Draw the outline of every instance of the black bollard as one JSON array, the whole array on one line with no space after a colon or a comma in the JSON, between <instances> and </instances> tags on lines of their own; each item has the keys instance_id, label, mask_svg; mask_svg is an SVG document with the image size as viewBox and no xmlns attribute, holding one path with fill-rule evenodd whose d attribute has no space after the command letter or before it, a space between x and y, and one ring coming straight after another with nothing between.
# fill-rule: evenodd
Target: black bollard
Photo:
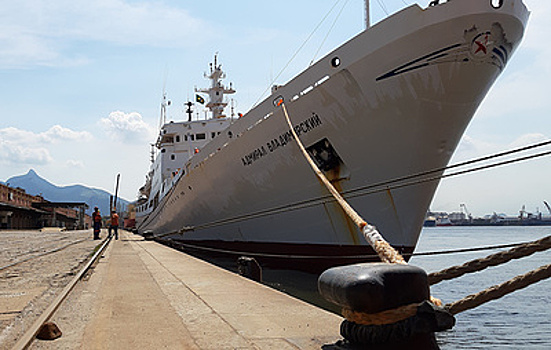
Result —
<instances>
[{"instance_id":1,"label":"black bollard","mask_svg":"<svg viewBox=\"0 0 551 350\"><path fill-rule=\"evenodd\" d=\"M258 282L262 282L262 270L260 264L253 258L243 256L238 258L237 262L238 268L238 272L240 275L248 278Z\"/></svg>"},{"instance_id":2,"label":"black bollard","mask_svg":"<svg viewBox=\"0 0 551 350\"><path fill-rule=\"evenodd\" d=\"M143 232L143 236L145 240L154 240L154 238L153 231L149 230L147 230Z\"/></svg>"},{"instance_id":3,"label":"black bollard","mask_svg":"<svg viewBox=\"0 0 551 350\"><path fill-rule=\"evenodd\" d=\"M358 264L333 268L325 271L318 279L318 288L321 295L327 300L356 314L369 316L361 320L372 318L375 314L413 304L413 315L400 320L387 323L367 323L360 324L345 319L341 325L341 334L351 346L367 346L371 349L383 345L387 347L394 348L393 344L409 344L412 349L414 344L422 341L421 349L428 344L436 345L426 349L439 349L434 339L433 332L452 328L455 320L450 313L426 301L430 298L430 291L426 272L416 266L397 264L376 263L372 264Z\"/></svg>"}]
</instances>

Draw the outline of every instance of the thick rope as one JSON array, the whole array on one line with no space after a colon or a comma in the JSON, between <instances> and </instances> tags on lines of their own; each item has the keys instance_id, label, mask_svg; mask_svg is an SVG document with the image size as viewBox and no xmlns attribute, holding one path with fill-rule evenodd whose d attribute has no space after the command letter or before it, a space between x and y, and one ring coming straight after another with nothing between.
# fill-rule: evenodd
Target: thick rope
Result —
<instances>
[{"instance_id":1,"label":"thick rope","mask_svg":"<svg viewBox=\"0 0 551 350\"><path fill-rule=\"evenodd\" d=\"M385 325L399 322L415 315L420 304L415 303L388 310L386 310L373 314L369 314L352 310L345 308L341 311L345 319L351 322L362 325Z\"/></svg>"},{"instance_id":2,"label":"thick rope","mask_svg":"<svg viewBox=\"0 0 551 350\"><path fill-rule=\"evenodd\" d=\"M521 289L540 281L551 277L551 264L550 264L516 277L502 284L494 286L475 294L466 297L456 302L444 305L444 308L454 315L459 313L479 306L489 301L499 299L505 295Z\"/></svg>"},{"instance_id":3,"label":"thick rope","mask_svg":"<svg viewBox=\"0 0 551 350\"><path fill-rule=\"evenodd\" d=\"M415 315L418 308L423 303L413 303L411 304L405 305L392 309L370 314L345 308L342 309L342 315L348 321L363 325L382 325L393 324L399 322ZM430 297L430 302L438 307L442 307L442 303L438 298Z\"/></svg>"},{"instance_id":4,"label":"thick rope","mask_svg":"<svg viewBox=\"0 0 551 350\"><path fill-rule=\"evenodd\" d=\"M496 266L507 262L514 259L517 259L534 254L534 253L544 251L551 248L551 236L548 236L539 240L523 244L510 250L490 255L486 257L470 261L462 265L448 268L441 271L429 274L428 279L430 285L433 285L445 280L453 279L468 273L480 271L491 266Z\"/></svg>"},{"instance_id":5,"label":"thick rope","mask_svg":"<svg viewBox=\"0 0 551 350\"><path fill-rule=\"evenodd\" d=\"M377 253L383 262L407 264L401 255L385 241L375 227L368 224L344 199L319 169L308 153L294 130L284 103L282 105L283 112L292 134L304 156L319 179L326 187L346 213L360 229L367 241ZM518 276L500 285L494 286L445 306L445 309L454 315L463 311L474 308L492 300L498 299L505 295L551 277L551 265L547 265L523 275ZM477 271L506 262L510 260L533 254L535 252L548 249L551 244L551 236L513 249L507 252L495 254L483 259L478 259L458 267L448 269L429 275L429 283L434 284L446 279L454 278L469 272ZM343 309L343 315L347 320L358 324L373 325L392 324L416 315L418 304L410 304L390 310L386 310L375 314L368 314L347 309ZM431 302L437 305L442 304L439 300L431 297Z\"/></svg>"},{"instance_id":6,"label":"thick rope","mask_svg":"<svg viewBox=\"0 0 551 350\"><path fill-rule=\"evenodd\" d=\"M288 125L292 134L304 156L315 173L316 175L329 191L345 212L362 232L367 241L373 248L383 262L392 263L407 264L403 258L380 234L374 226L370 225L351 207L320 170L310 156L300 140L293 127L284 104L281 104Z\"/></svg>"}]
</instances>

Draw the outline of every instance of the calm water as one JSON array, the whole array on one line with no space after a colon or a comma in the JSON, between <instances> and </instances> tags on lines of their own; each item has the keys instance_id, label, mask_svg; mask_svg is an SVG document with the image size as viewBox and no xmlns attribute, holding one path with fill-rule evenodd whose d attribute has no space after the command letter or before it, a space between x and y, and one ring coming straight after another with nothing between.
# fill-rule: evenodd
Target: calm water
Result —
<instances>
[{"instance_id":1,"label":"calm water","mask_svg":"<svg viewBox=\"0 0 551 350\"><path fill-rule=\"evenodd\" d=\"M456 315L456 326L451 330L437 335L441 349L551 349L551 278L471 310ZM424 228L416 252L445 250L470 247L484 246L531 241L551 235L551 227L462 227ZM505 281L551 262L551 251L546 251L503 265L491 268L450 281L445 281L431 287L432 294L447 303L455 301L489 287ZM410 263L422 267L428 272L438 271L446 267L463 263L470 260L486 256L497 251L484 251L480 252L437 256L421 256L413 257Z\"/></svg>"},{"instance_id":2,"label":"calm water","mask_svg":"<svg viewBox=\"0 0 551 350\"><path fill-rule=\"evenodd\" d=\"M551 278L471 310L456 315L456 325L452 330L436 334L441 350L470 349L551 349ZM416 252L428 252L526 242L535 240L551 235L551 227L458 227L424 228ZM430 288L432 295L440 299L446 304L505 281L551 262L551 251L547 251L476 273L463 276L455 280L442 282ZM264 283L326 309L339 313L338 309L324 300L317 292L317 275L294 271L263 269ZM446 255L414 256L409 263L421 267L429 273L489 255L500 250L489 250L472 253L462 253ZM235 261L216 259L211 262L235 271Z\"/></svg>"}]
</instances>

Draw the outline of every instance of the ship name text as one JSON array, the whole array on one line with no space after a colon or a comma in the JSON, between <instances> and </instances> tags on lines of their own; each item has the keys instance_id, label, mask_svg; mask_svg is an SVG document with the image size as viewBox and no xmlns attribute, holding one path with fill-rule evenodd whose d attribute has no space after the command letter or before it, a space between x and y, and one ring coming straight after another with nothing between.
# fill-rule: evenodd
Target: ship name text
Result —
<instances>
[{"instance_id":1,"label":"ship name text","mask_svg":"<svg viewBox=\"0 0 551 350\"><path fill-rule=\"evenodd\" d=\"M265 144L255 149L243 157L241 159L244 166L248 166L272 152L285 146L295 139L292 132L290 129L288 131L269 141ZM322 124L320 117L316 113L312 113L312 116L296 125L293 128L297 136L307 133Z\"/></svg>"}]
</instances>

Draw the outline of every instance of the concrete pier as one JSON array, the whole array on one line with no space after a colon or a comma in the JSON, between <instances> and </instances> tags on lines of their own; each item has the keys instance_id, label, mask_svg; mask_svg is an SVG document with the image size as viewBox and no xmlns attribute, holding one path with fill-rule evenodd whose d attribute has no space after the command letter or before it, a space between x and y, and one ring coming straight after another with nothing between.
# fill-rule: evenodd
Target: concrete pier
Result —
<instances>
[{"instance_id":1,"label":"concrete pier","mask_svg":"<svg viewBox=\"0 0 551 350\"><path fill-rule=\"evenodd\" d=\"M331 344L340 339L339 328L342 318L285 294L193 257L127 232L121 232L121 239L113 241L87 281L79 284L52 319L59 327L63 333L62 337L53 341L35 341L31 348L38 349L160 349L309 349L332 348Z\"/></svg>"}]
</instances>

